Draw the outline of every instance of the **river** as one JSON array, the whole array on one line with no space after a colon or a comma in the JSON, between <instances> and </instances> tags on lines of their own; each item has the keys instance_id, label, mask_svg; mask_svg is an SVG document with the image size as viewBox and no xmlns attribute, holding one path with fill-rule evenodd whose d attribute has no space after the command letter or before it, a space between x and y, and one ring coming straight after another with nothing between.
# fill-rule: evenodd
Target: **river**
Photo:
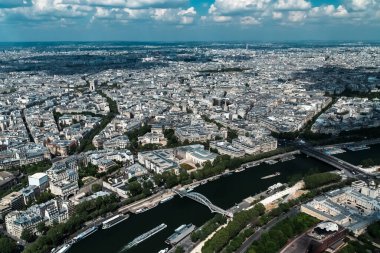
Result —
<instances>
[{"instance_id":1,"label":"river","mask_svg":"<svg viewBox=\"0 0 380 253\"><path fill-rule=\"evenodd\" d=\"M136 237L163 223L167 224L167 228L136 246L128 250L128 253L155 253L164 248L169 247L164 242L166 238L172 234L176 228L182 224L192 223L198 227L214 216L207 207L187 198L180 199L177 195L175 198L152 209L143 213L135 215L131 215L129 219L109 229L105 230L100 229L95 233L77 243L70 249L69 253L118 253L126 245ZM247 198L265 190L270 186L278 182L286 183L290 177L299 174L303 174L312 169L317 169L321 172L335 169L312 158L308 158L303 155L296 155L296 159L271 165L263 163L258 166L246 169L245 171L227 176L200 186L193 190L206 196L211 202L220 207L227 209ZM370 158L374 159L378 157L380 152L380 145L375 145L369 150L349 152L337 155L340 158L356 164L365 159ZM282 175L264 180L261 177L278 172Z\"/></svg>"}]
</instances>

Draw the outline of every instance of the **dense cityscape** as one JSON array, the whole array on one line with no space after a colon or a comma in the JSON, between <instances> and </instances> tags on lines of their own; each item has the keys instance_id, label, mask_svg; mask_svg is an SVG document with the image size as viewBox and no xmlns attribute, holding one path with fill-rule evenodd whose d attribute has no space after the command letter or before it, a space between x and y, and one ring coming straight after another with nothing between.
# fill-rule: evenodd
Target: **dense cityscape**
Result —
<instances>
[{"instance_id":1,"label":"dense cityscape","mask_svg":"<svg viewBox=\"0 0 380 253\"><path fill-rule=\"evenodd\" d=\"M380 45L376 43L127 43L120 42L77 43L5 43L0 45L0 251L6 253L83 252L84 247L93 247L88 252L104 252L100 241L85 242L106 230L121 229L122 223L131 222L162 207L162 217L171 203L184 202L203 217L195 221L185 218L192 211L179 208L177 218L184 221L169 226L157 217L156 223L140 222L117 233L129 233L127 240L120 237L108 252L190 252L194 253L231 252L263 253L268 252L380 252ZM222 188L233 192L246 191L228 203L222 201ZM216 199L205 192L218 184L223 184ZM245 178L247 185L222 183L235 177ZM297 172L289 169L297 163ZM364 158L356 161L349 159L360 156ZM247 173L260 173L250 177Z\"/></svg>"}]
</instances>

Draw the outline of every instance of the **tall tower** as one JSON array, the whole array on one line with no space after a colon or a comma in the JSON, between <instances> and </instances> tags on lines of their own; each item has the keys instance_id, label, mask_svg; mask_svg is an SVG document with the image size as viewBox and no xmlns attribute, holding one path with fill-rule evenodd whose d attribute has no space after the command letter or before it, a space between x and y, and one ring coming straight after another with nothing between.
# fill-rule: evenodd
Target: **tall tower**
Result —
<instances>
[{"instance_id":1,"label":"tall tower","mask_svg":"<svg viewBox=\"0 0 380 253\"><path fill-rule=\"evenodd\" d=\"M90 91L93 92L95 91L96 87L97 80L93 81L95 82L90 82Z\"/></svg>"}]
</instances>

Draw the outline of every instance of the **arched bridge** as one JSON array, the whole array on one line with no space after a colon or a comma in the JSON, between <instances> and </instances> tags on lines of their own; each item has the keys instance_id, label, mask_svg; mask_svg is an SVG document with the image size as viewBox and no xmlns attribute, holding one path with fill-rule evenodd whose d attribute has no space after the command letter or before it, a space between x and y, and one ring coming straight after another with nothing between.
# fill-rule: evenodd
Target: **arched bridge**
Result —
<instances>
[{"instance_id":1,"label":"arched bridge","mask_svg":"<svg viewBox=\"0 0 380 253\"><path fill-rule=\"evenodd\" d=\"M181 197L187 197L191 199L208 207L212 213L219 213L223 215L231 218L233 217L233 213L225 210L215 205L208 199L203 195L199 193L195 192L190 192L179 190L174 190L175 194L176 193Z\"/></svg>"}]
</instances>

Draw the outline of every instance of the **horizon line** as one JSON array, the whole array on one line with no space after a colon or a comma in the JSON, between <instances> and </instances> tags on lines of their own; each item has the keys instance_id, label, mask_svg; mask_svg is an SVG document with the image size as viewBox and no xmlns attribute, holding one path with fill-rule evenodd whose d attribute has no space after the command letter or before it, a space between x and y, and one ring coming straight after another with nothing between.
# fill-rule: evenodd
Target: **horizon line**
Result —
<instances>
[{"instance_id":1,"label":"horizon line","mask_svg":"<svg viewBox=\"0 0 380 253\"><path fill-rule=\"evenodd\" d=\"M78 43L101 42L109 42L138 43L240 43L284 43L307 42L350 42L361 43L376 42L380 42L380 39L360 39L362 40L356 39L325 39L321 40L313 39L296 39L292 40L41 40L21 41L23 40L17 41L0 41L1 44L10 43L60 43L67 42Z\"/></svg>"}]
</instances>

